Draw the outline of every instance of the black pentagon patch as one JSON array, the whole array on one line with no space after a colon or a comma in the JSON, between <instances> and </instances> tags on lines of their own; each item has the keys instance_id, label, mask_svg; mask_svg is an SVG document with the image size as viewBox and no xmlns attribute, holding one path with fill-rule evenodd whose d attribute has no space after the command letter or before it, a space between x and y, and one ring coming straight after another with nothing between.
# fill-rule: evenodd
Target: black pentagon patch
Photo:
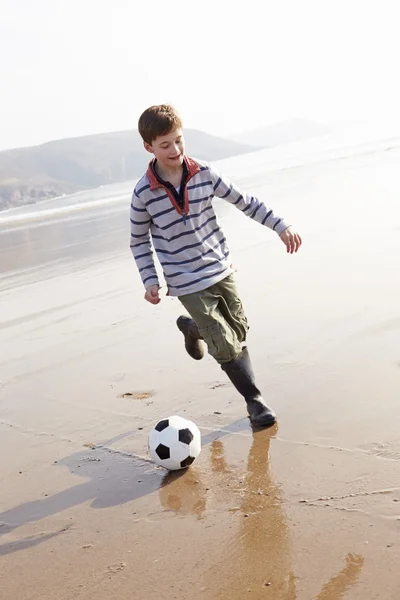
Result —
<instances>
[{"instance_id":1,"label":"black pentagon patch","mask_svg":"<svg viewBox=\"0 0 400 600\"><path fill-rule=\"evenodd\" d=\"M163 431L163 430L169 426L169 421L168 419L164 419L164 420L159 421L155 427L155 430L159 432Z\"/></svg>"},{"instance_id":2,"label":"black pentagon patch","mask_svg":"<svg viewBox=\"0 0 400 600\"><path fill-rule=\"evenodd\" d=\"M183 468L187 467L191 465L195 459L194 457L188 456L187 458L180 463L181 468Z\"/></svg>"},{"instance_id":3,"label":"black pentagon patch","mask_svg":"<svg viewBox=\"0 0 400 600\"><path fill-rule=\"evenodd\" d=\"M188 445L190 444L194 437L192 432L187 428L179 430L179 441Z\"/></svg>"},{"instance_id":4,"label":"black pentagon patch","mask_svg":"<svg viewBox=\"0 0 400 600\"><path fill-rule=\"evenodd\" d=\"M155 451L158 456L161 460L165 460L170 458L170 449L164 445L163 444L159 444L156 449Z\"/></svg>"}]
</instances>

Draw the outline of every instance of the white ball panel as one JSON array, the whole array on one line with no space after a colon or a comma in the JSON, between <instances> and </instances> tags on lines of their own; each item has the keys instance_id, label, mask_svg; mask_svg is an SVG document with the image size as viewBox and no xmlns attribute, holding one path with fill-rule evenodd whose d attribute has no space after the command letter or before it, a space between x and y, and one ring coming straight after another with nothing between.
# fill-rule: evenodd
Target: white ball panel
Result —
<instances>
[{"instance_id":1,"label":"white ball panel","mask_svg":"<svg viewBox=\"0 0 400 600\"><path fill-rule=\"evenodd\" d=\"M172 446L178 442L178 430L173 426L169 425L167 428L163 429L160 433L160 443L164 444L166 446L171 448Z\"/></svg>"},{"instance_id":2,"label":"white ball panel","mask_svg":"<svg viewBox=\"0 0 400 600\"><path fill-rule=\"evenodd\" d=\"M192 441L189 446L189 452L191 457L196 458L198 457L201 451L201 442L200 437L196 436Z\"/></svg>"},{"instance_id":3,"label":"white ball panel","mask_svg":"<svg viewBox=\"0 0 400 600\"><path fill-rule=\"evenodd\" d=\"M192 423L191 422L184 418L176 415L169 417L169 423L170 425L178 430L181 429L188 427L188 423Z\"/></svg>"},{"instance_id":4,"label":"white ball panel","mask_svg":"<svg viewBox=\"0 0 400 600\"><path fill-rule=\"evenodd\" d=\"M189 456L189 446L186 444L179 442L177 442L170 450L171 457L179 463L184 460Z\"/></svg>"},{"instance_id":5,"label":"white ball panel","mask_svg":"<svg viewBox=\"0 0 400 600\"><path fill-rule=\"evenodd\" d=\"M180 462L177 461L171 458L162 461L158 460L158 464L163 467L169 470L177 470L181 469L181 467Z\"/></svg>"}]
</instances>

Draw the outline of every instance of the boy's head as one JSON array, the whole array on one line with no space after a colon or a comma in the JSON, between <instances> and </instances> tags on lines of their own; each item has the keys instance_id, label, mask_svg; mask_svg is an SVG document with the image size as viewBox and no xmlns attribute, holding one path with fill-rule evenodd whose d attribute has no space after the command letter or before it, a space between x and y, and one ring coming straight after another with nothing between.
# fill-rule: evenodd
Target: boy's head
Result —
<instances>
[{"instance_id":1,"label":"boy's head","mask_svg":"<svg viewBox=\"0 0 400 600\"><path fill-rule=\"evenodd\" d=\"M181 119L173 107L169 105L156 105L145 110L139 118L138 126L139 132L143 140L145 149L154 155L160 163L167 167L175 167L182 164L185 150Z\"/></svg>"}]
</instances>

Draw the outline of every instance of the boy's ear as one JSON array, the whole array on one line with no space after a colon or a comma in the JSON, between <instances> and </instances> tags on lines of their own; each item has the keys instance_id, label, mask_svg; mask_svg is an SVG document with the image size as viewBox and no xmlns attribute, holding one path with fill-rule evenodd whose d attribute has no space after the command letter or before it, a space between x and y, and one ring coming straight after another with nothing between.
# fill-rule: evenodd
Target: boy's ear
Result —
<instances>
[{"instance_id":1,"label":"boy's ear","mask_svg":"<svg viewBox=\"0 0 400 600\"><path fill-rule=\"evenodd\" d=\"M146 142L143 142L144 147L147 152L154 154L153 150L151 145Z\"/></svg>"}]
</instances>

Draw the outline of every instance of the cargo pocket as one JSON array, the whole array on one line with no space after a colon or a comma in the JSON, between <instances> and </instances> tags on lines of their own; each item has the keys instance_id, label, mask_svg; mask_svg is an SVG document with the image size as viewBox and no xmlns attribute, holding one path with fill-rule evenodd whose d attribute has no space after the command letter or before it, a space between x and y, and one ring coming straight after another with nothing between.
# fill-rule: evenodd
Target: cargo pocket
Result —
<instances>
[{"instance_id":1,"label":"cargo pocket","mask_svg":"<svg viewBox=\"0 0 400 600\"><path fill-rule=\"evenodd\" d=\"M221 299L219 305L220 310L224 317L229 327L232 328L237 337L240 342L245 342L249 328L248 322L241 301L238 297L229 298L230 302L229 304L225 299Z\"/></svg>"},{"instance_id":2,"label":"cargo pocket","mask_svg":"<svg viewBox=\"0 0 400 600\"><path fill-rule=\"evenodd\" d=\"M234 358L240 353L241 347L236 340L236 336L233 331L231 332L225 331L220 324L217 322L207 326L199 328L200 335L207 345L209 354L220 364L228 362Z\"/></svg>"},{"instance_id":3,"label":"cargo pocket","mask_svg":"<svg viewBox=\"0 0 400 600\"><path fill-rule=\"evenodd\" d=\"M242 305L239 300L239 306L235 314L237 322L237 329L238 337L241 342L245 341L249 330L249 324Z\"/></svg>"}]
</instances>

